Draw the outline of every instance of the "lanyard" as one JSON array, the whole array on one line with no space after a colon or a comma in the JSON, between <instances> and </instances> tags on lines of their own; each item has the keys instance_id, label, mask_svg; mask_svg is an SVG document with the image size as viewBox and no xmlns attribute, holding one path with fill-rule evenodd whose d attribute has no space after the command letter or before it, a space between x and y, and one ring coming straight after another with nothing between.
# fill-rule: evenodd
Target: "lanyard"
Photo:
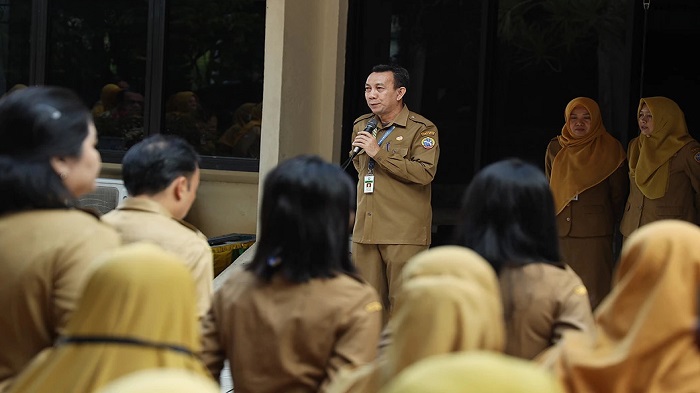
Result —
<instances>
[{"instance_id":1,"label":"lanyard","mask_svg":"<svg viewBox=\"0 0 700 393\"><path fill-rule=\"evenodd\" d=\"M383 135L379 141L378 140L378 145L381 146L381 145L385 140L393 131L396 128L393 124ZM372 174L375 163L375 161L371 157L368 164L368 168L369 174Z\"/></svg>"}]
</instances>

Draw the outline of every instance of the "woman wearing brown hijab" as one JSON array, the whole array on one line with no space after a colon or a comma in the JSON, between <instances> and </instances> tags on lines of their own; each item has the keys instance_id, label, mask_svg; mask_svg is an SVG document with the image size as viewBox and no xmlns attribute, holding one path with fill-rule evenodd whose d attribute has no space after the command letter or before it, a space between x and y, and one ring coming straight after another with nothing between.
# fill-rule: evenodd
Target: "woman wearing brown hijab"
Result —
<instances>
[{"instance_id":1,"label":"woman wearing brown hijab","mask_svg":"<svg viewBox=\"0 0 700 393\"><path fill-rule=\"evenodd\" d=\"M544 366L553 369L570 393L623 393L634 392L657 393L700 392L700 352L694 341L696 323L698 316L698 303L697 290L700 285L700 254L697 249L700 239L700 227L680 220L661 220L644 226L633 233L623 247L620 262L615 273L612 291L595 312L596 327L594 336L586 336L574 331L567 332L557 345L536 359Z\"/></svg>"},{"instance_id":2,"label":"woman wearing brown hijab","mask_svg":"<svg viewBox=\"0 0 700 393\"><path fill-rule=\"evenodd\" d=\"M638 120L640 135L629 142L628 152L630 191L620 226L620 230L624 239L641 226L660 219L677 219L700 224L700 218L698 211L700 200L700 144L689 135L683 112L675 102L665 97L649 97L640 99L638 111Z\"/></svg>"},{"instance_id":3,"label":"woman wearing brown hijab","mask_svg":"<svg viewBox=\"0 0 700 393\"><path fill-rule=\"evenodd\" d=\"M628 192L624 149L619 141L610 135L603 124L599 107L595 101L586 97L577 97L570 101L565 109L565 122L560 135L550 140L545 157L545 173L550 182L554 198L559 240L563 260L580 276L588 291L591 307L595 308L609 291L614 263L614 239Z\"/></svg>"}]
</instances>

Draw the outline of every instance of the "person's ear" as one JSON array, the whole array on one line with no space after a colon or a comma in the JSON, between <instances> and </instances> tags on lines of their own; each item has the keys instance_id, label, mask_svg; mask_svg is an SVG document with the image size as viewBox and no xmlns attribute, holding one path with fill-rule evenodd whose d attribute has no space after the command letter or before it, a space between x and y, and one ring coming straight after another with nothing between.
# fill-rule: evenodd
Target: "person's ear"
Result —
<instances>
[{"instance_id":1,"label":"person's ear","mask_svg":"<svg viewBox=\"0 0 700 393\"><path fill-rule=\"evenodd\" d=\"M406 88L404 87L399 87L397 90L397 94L396 99L397 101L401 101L406 92Z\"/></svg>"},{"instance_id":2,"label":"person's ear","mask_svg":"<svg viewBox=\"0 0 700 393\"><path fill-rule=\"evenodd\" d=\"M188 179L184 176L178 176L173 182L175 183L174 190L174 195L177 200L181 200L189 189L189 183Z\"/></svg>"},{"instance_id":3,"label":"person's ear","mask_svg":"<svg viewBox=\"0 0 700 393\"><path fill-rule=\"evenodd\" d=\"M59 175L62 180L66 178L69 172L69 166L67 160L63 157L59 157L55 156L50 158L50 164L55 172Z\"/></svg>"}]
</instances>

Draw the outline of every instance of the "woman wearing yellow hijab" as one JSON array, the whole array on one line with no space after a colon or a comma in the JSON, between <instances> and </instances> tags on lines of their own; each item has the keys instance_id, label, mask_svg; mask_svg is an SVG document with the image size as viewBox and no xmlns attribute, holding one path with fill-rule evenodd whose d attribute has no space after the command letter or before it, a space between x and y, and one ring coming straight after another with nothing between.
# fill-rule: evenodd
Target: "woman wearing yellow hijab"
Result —
<instances>
[{"instance_id":1,"label":"woman wearing yellow hijab","mask_svg":"<svg viewBox=\"0 0 700 393\"><path fill-rule=\"evenodd\" d=\"M388 325L391 331L391 340L380 357L373 362L355 369L343 369L328 388L325 393L375 393L403 370L419 360L441 354L461 351L482 350L501 352L505 346L505 332L498 280L495 272L483 258L469 249L458 246L441 246L421 252L409 260L402 272L404 281L397 297L396 305Z\"/></svg>"},{"instance_id":2,"label":"woman wearing yellow hijab","mask_svg":"<svg viewBox=\"0 0 700 393\"><path fill-rule=\"evenodd\" d=\"M155 368L146 370L135 372L119 378L100 389L97 393L220 393L221 389L212 379L191 371L177 368Z\"/></svg>"},{"instance_id":3,"label":"woman wearing yellow hijab","mask_svg":"<svg viewBox=\"0 0 700 393\"><path fill-rule=\"evenodd\" d=\"M560 135L550 140L545 157L545 173L550 182L554 198L559 241L563 259L581 278L588 291L591 307L595 308L609 291L614 263L614 238L628 192L627 168L625 164L625 153L621 143L607 132L603 122L598 104L588 97L577 97L570 101L565 109L565 122Z\"/></svg>"},{"instance_id":4,"label":"woman wearing yellow hijab","mask_svg":"<svg viewBox=\"0 0 700 393\"><path fill-rule=\"evenodd\" d=\"M596 331L594 336L586 336L574 331L567 332L557 345L536 359L545 367L554 370L570 393L621 393L636 392L655 393L700 392L700 352L695 342L695 331L699 308L698 289L700 285L700 254L697 249L700 242L700 227L680 220L660 220L636 230L624 244L620 261L615 273L612 291L596 311Z\"/></svg>"},{"instance_id":5,"label":"woman wearing yellow hijab","mask_svg":"<svg viewBox=\"0 0 700 393\"><path fill-rule=\"evenodd\" d=\"M552 374L538 367L529 361L499 353L482 351L469 351L436 356L422 360L408 368L382 389L379 393L463 393L467 392L482 393L564 393L563 388Z\"/></svg>"},{"instance_id":6,"label":"woman wearing yellow hijab","mask_svg":"<svg viewBox=\"0 0 700 393\"><path fill-rule=\"evenodd\" d=\"M102 260L96 260L97 266L87 282L76 308L63 333L52 347L39 354L21 373L10 388L10 392L93 392L114 379L139 370L162 367L178 368L192 371L204 377L212 378L198 357L201 347L198 321L195 306L195 293L193 279L180 258L154 245L145 243L134 243L106 253Z\"/></svg>"},{"instance_id":7,"label":"woman wearing yellow hijab","mask_svg":"<svg viewBox=\"0 0 700 393\"><path fill-rule=\"evenodd\" d=\"M493 268L476 252L468 248L455 245L442 245L421 252L412 257L402 270L401 277L402 282L407 282L419 277L432 276L448 276L476 283L481 286L489 293L499 292L498 279ZM382 334L379 346L381 356L386 347L390 344L394 321L390 319ZM493 337L501 337L505 334L498 330ZM500 329L498 325L493 329Z\"/></svg>"},{"instance_id":8,"label":"woman wearing yellow hijab","mask_svg":"<svg viewBox=\"0 0 700 393\"><path fill-rule=\"evenodd\" d=\"M640 99L637 119L641 134L629 142L628 151L630 190L620 228L623 238L627 238L636 229L651 222L662 219L677 219L700 224L700 217L698 212L700 197L700 144L689 135L683 112L675 102L665 97L649 97Z\"/></svg>"}]
</instances>

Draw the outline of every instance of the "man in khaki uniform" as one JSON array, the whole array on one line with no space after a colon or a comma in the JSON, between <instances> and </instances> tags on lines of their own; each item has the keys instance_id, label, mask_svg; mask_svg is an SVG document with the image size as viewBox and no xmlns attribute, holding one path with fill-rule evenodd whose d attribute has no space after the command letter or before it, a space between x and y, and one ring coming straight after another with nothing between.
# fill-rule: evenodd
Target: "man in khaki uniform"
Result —
<instances>
[{"instance_id":1,"label":"man in khaki uniform","mask_svg":"<svg viewBox=\"0 0 700 393\"><path fill-rule=\"evenodd\" d=\"M377 290L383 302L386 322L399 286L401 269L410 257L428 248L431 242L432 211L431 204L431 184L435 175L439 156L438 133L437 128L432 122L420 115L410 111L403 101L409 82L409 74L404 68L390 65L376 65L368 77L365 86L365 98L372 113L361 116L354 121L352 146L356 147L353 163L358 173L356 218L352 239L353 260L362 276ZM367 125L372 119L377 122L376 133Z\"/></svg>"},{"instance_id":2,"label":"man in khaki uniform","mask_svg":"<svg viewBox=\"0 0 700 393\"><path fill-rule=\"evenodd\" d=\"M118 208L102 216L102 220L117 229L121 233L124 244L146 240L154 243L184 259L194 279L197 293L197 308L200 318L206 314L210 306L213 289L213 254L205 236L197 229L183 220L195 199L200 180L199 155L183 138L154 135L133 146L124 156L122 174L129 196Z\"/></svg>"}]
</instances>

